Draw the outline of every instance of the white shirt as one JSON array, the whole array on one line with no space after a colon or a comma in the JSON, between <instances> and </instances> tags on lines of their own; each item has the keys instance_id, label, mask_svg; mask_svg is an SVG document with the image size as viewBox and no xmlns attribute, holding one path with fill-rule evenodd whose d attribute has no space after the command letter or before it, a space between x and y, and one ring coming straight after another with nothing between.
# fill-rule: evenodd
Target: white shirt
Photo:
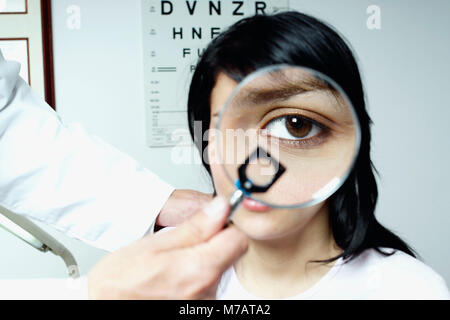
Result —
<instances>
[{"instance_id":1,"label":"white shirt","mask_svg":"<svg viewBox=\"0 0 450 320\"><path fill-rule=\"evenodd\" d=\"M450 294L445 282L442 277L425 264L401 251L396 251L392 256L384 256L373 249L368 249L355 259L346 263L342 259L338 259L327 273L309 289L288 299L404 299L450 299ZM225 272L221 279L217 293L217 298L225 300L255 300L260 298L248 292L241 284L233 267ZM391 252L392 249L383 248L383 252Z\"/></svg>"},{"instance_id":2,"label":"white shirt","mask_svg":"<svg viewBox=\"0 0 450 320\"><path fill-rule=\"evenodd\" d=\"M151 172L139 165L136 161L88 133L80 125L66 126L57 115L19 76L20 63L6 61L0 51L0 205L16 213L52 226L70 236L102 249L112 251L124 246L143 236L152 226L159 212L174 189Z\"/></svg>"}]
</instances>

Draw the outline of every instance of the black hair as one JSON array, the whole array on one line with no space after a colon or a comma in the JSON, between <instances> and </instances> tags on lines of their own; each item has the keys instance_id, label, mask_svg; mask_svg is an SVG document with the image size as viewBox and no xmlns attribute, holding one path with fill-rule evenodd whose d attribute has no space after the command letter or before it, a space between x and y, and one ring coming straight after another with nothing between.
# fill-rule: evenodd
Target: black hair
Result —
<instances>
[{"instance_id":1,"label":"black hair","mask_svg":"<svg viewBox=\"0 0 450 320\"><path fill-rule=\"evenodd\" d=\"M202 156L203 166L211 173L204 150L209 142L202 140L202 134L194 137L194 121L201 121L202 132L206 131L210 124L210 97L218 74L222 72L238 82L253 71L270 65L279 64L299 65L319 71L334 80L346 93L355 108L361 129L361 141L360 150L353 167L345 183L328 199L330 223L335 241L343 251L341 255L322 262L330 262L342 257L348 261L356 257L366 249L373 248L385 255L393 254L381 251L382 247L397 249L415 257L413 250L400 238L380 224L375 217L375 209L378 196L377 185L374 174L375 168L370 158L371 127L372 122L366 110L365 96L358 66L350 47L338 33L326 24L313 17L294 11L290 11L271 15L258 15L242 19L227 29L210 42L197 64L191 83L188 98L188 117L190 133Z\"/></svg>"}]
</instances>

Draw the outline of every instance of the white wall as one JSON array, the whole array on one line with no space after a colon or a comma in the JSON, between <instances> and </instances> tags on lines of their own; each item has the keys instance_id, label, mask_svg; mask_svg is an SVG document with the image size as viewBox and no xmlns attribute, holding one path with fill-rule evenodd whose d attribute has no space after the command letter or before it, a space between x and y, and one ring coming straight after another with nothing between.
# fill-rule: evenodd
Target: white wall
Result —
<instances>
[{"instance_id":1,"label":"white wall","mask_svg":"<svg viewBox=\"0 0 450 320\"><path fill-rule=\"evenodd\" d=\"M430 266L446 278L450 285L450 204L447 200L450 156L447 128L450 116L449 65L450 42L448 37L450 4L447 0L424 1L398 0L378 0L374 3L366 0L301 0L290 0L291 7L320 18L332 24L348 38L358 56L368 96L369 110L375 124L373 128L373 160L380 173L380 196L377 215L385 225L395 231L412 245ZM142 76L140 0L53 0L54 43L57 109L65 122L80 122L92 132L137 159L176 187L197 189L203 191L210 190L207 178L199 167L194 165L174 166L170 161L170 149L150 149L146 147ZM55 276L64 276L64 265L56 258L35 252L0 230L0 241L10 248L2 253L5 262L0 265L0 278ZM71 248L85 272L105 253L58 234L58 238ZM366 7L376 3L381 9L382 21L381 30L368 30L366 26ZM66 26L66 10L69 5L78 5L82 10L81 30L69 30ZM33 261L32 269L23 261Z\"/></svg>"}]
</instances>

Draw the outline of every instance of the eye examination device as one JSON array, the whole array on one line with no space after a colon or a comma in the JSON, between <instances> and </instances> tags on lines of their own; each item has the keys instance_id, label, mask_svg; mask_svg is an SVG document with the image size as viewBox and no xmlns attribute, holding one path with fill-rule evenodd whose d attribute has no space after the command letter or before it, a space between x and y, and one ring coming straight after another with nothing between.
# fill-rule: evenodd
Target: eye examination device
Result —
<instances>
[{"instance_id":1,"label":"eye examination device","mask_svg":"<svg viewBox=\"0 0 450 320\"><path fill-rule=\"evenodd\" d=\"M352 167L358 153L360 144L360 126L352 104L346 94L334 80L317 71L299 66L281 65L273 65L256 71L244 78L236 87L220 112L215 134L215 146L219 162L230 183L228 187L217 190L218 194L229 198L231 208L230 219L241 211L246 209L246 202L257 203L261 206L273 208L299 208L314 205L330 197L345 181Z\"/></svg>"},{"instance_id":2,"label":"eye examination device","mask_svg":"<svg viewBox=\"0 0 450 320\"><path fill-rule=\"evenodd\" d=\"M69 250L57 240L28 219L20 215L14 213L0 205L0 227L11 233L41 252L50 252L62 258L67 267L69 276L72 278L78 278L80 275L79 267L75 259Z\"/></svg>"}]
</instances>

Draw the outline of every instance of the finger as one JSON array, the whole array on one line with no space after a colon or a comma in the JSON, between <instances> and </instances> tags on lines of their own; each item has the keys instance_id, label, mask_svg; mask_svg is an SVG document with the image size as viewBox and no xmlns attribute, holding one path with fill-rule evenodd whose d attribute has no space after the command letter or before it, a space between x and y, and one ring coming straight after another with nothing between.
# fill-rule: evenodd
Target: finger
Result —
<instances>
[{"instance_id":1,"label":"finger","mask_svg":"<svg viewBox=\"0 0 450 320\"><path fill-rule=\"evenodd\" d=\"M183 189L174 191L157 217L156 222L156 226L175 226L180 224L199 211L205 205L210 202L213 198L211 194L207 194L192 190Z\"/></svg>"},{"instance_id":2,"label":"finger","mask_svg":"<svg viewBox=\"0 0 450 320\"><path fill-rule=\"evenodd\" d=\"M222 197L216 197L205 206L202 210L174 229L160 235L155 234L152 240L152 246L156 247L159 251L189 247L209 240L211 237L222 229L228 216L229 206L227 202Z\"/></svg>"},{"instance_id":3,"label":"finger","mask_svg":"<svg viewBox=\"0 0 450 320\"><path fill-rule=\"evenodd\" d=\"M248 237L241 231L233 226L231 226L219 233L207 242L196 247L200 256L199 258L203 263L209 265L205 268L215 268L217 273L220 275L230 267L243 255L247 252L248 246Z\"/></svg>"}]
</instances>

